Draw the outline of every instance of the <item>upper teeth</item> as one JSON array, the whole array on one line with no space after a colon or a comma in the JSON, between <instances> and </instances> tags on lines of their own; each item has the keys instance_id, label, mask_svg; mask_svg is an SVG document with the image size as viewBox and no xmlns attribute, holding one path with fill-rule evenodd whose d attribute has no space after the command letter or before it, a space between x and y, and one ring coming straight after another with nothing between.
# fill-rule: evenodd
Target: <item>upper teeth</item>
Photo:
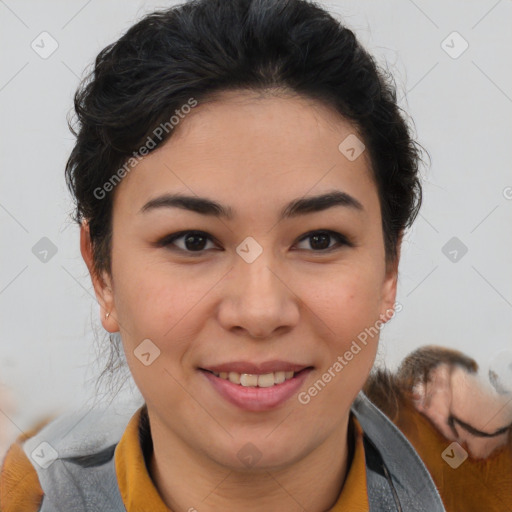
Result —
<instances>
[{"instance_id":1,"label":"upper teeth","mask_svg":"<svg viewBox=\"0 0 512 512\"><path fill-rule=\"evenodd\" d=\"M279 384L294 377L294 371L278 371L276 372L258 375L256 374L252 374L232 372L211 372L218 377L228 380L233 383L248 387L270 387L276 384Z\"/></svg>"}]
</instances>

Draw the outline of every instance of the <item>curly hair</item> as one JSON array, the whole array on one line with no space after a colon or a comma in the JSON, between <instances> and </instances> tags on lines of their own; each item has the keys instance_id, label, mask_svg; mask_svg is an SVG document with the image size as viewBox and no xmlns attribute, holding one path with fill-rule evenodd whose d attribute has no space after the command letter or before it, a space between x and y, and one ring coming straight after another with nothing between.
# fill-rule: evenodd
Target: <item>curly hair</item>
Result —
<instances>
[{"instance_id":1,"label":"curly hair","mask_svg":"<svg viewBox=\"0 0 512 512\"><path fill-rule=\"evenodd\" d=\"M85 219L89 225L95 272L107 271L111 275L112 210L114 187L100 196L97 192L136 152L154 131L192 98L200 103L223 91L236 89L263 92L281 90L322 102L351 122L362 138L369 153L373 175L379 195L387 260L395 260L402 232L414 221L421 204L421 186L418 169L421 158L420 146L413 138L403 110L397 105L396 86L388 72L379 67L352 32L316 3L305 0L193 0L146 16L134 25L118 40L104 48L98 55L91 73L81 83L75 95L76 128L68 124L77 139L65 167L66 182L75 202L73 220L80 223ZM173 130L167 130L151 151L172 136Z\"/></svg>"}]
</instances>

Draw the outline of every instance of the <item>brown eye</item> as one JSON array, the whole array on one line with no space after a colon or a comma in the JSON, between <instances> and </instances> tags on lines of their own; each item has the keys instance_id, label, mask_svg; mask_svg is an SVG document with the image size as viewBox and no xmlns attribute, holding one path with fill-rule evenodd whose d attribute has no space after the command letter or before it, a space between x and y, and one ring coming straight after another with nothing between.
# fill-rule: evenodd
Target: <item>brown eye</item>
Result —
<instances>
[{"instance_id":1,"label":"brown eye","mask_svg":"<svg viewBox=\"0 0 512 512\"><path fill-rule=\"evenodd\" d=\"M169 247L175 245L177 249L186 252L201 252L205 250L208 241L212 241L211 237L206 233L199 231L183 231L185 232L176 233L168 236L158 242L158 245L162 247ZM179 244L175 244L179 240L184 240Z\"/></svg>"},{"instance_id":2,"label":"brown eye","mask_svg":"<svg viewBox=\"0 0 512 512\"><path fill-rule=\"evenodd\" d=\"M340 246L346 245L351 246L345 236L339 233L327 230L322 230L309 233L301 239L301 242L309 239L309 249L313 250L314 252L329 251L336 248ZM330 245L333 239L337 242L334 246Z\"/></svg>"}]
</instances>

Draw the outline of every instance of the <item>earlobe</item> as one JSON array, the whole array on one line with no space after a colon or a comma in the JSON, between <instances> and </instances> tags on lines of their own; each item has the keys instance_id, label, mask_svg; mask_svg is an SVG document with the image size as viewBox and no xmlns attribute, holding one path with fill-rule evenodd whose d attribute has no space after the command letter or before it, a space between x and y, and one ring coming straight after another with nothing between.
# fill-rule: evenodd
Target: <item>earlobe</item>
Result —
<instances>
[{"instance_id":1,"label":"earlobe","mask_svg":"<svg viewBox=\"0 0 512 512\"><path fill-rule=\"evenodd\" d=\"M109 332L118 332L119 330L115 308L114 297L111 284L111 280L105 271L101 276L97 274L94 264L94 257L88 222L83 219L80 230L80 250L85 263L89 271L97 300L100 306L100 317L103 327Z\"/></svg>"}]
</instances>

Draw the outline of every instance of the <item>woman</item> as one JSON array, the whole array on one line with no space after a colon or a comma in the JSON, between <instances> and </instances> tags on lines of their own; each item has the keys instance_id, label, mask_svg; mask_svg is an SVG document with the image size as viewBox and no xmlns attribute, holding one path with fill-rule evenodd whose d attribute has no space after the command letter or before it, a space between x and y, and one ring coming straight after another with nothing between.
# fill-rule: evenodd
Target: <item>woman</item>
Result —
<instances>
[{"instance_id":1,"label":"woman","mask_svg":"<svg viewBox=\"0 0 512 512\"><path fill-rule=\"evenodd\" d=\"M396 103L395 89L348 29L315 4L299 0L202 0L148 15L97 56L94 72L76 94L77 140L66 167L67 182L76 201L76 218L81 230L81 251L92 277L104 329L120 335L130 371L146 403L128 419L94 411L84 418L64 416L17 441L3 462L1 510L199 510L307 510L311 512L330 510L445 510L439 491L422 460L397 427L360 391L380 381L367 381L375 358L380 328L394 315L400 244L404 231L412 224L422 200L418 172L420 152ZM387 383L399 401L405 396L401 379Z\"/></svg>"}]
</instances>

